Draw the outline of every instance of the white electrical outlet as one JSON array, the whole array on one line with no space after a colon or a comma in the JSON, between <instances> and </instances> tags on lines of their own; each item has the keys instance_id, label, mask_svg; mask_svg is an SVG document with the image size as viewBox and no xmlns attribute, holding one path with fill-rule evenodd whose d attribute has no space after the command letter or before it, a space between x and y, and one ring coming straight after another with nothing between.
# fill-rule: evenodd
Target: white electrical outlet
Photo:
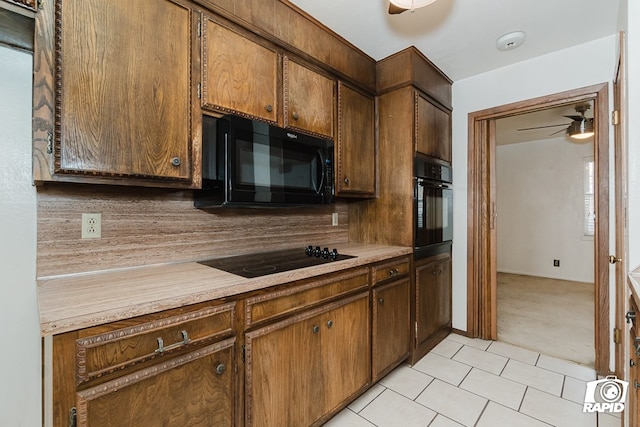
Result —
<instances>
[{"instance_id":1,"label":"white electrical outlet","mask_svg":"<svg viewBox=\"0 0 640 427\"><path fill-rule=\"evenodd\" d=\"M338 213L333 213L332 216L332 226L338 226Z\"/></svg>"},{"instance_id":2,"label":"white electrical outlet","mask_svg":"<svg viewBox=\"0 0 640 427\"><path fill-rule=\"evenodd\" d=\"M82 213L82 227L81 238L84 239L101 238L101 213Z\"/></svg>"}]
</instances>

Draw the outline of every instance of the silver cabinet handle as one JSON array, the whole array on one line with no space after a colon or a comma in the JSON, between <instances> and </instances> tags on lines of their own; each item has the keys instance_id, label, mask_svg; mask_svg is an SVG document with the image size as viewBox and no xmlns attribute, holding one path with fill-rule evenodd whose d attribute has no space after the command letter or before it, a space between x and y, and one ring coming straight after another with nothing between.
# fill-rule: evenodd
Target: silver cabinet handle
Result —
<instances>
[{"instance_id":1,"label":"silver cabinet handle","mask_svg":"<svg viewBox=\"0 0 640 427\"><path fill-rule=\"evenodd\" d=\"M173 157L171 160L171 164L176 167L180 166L181 164L181 159L178 157Z\"/></svg>"},{"instance_id":2,"label":"silver cabinet handle","mask_svg":"<svg viewBox=\"0 0 640 427\"><path fill-rule=\"evenodd\" d=\"M327 327L330 328L332 328L334 324L335 323L331 320L330 319L327 323Z\"/></svg>"},{"instance_id":3,"label":"silver cabinet handle","mask_svg":"<svg viewBox=\"0 0 640 427\"><path fill-rule=\"evenodd\" d=\"M216 373L219 375L223 374L225 372L226 368L226 366L222 363L220 363L216 368Z\"/></svg>"},{"instance_id":4,"label":"silver cabinet handle","mask_svg":"<svg viewBox=\"0 0 640 427\"><path fill-rule=\"evenodd\" d=\"M388 273L389 273L389 277L393 277L398 275L399 274L399 270L394 268L395 269L390 269Z\"/></svg>"},{"instance_id":5,"label":"silver cabinet handle","mask_svg":"<svg viewBox=\"0 0 640 427\"><path fill-rule=\"evenodd\" d=\"M168 351L178 348L189 343L190 340L186 331L182 329L181 333L183 340L165 347L163 339L160 337L157 338L158 347L155 351L155 353L161 354Z\"/></svg>"},{"instance_id":6,"label":"silver cabinet handle","mask_svg":"<svg viewBox=\"0 0 640 427\"><path fill-rule=\"evenodd\" d=\"M315 334L319 333L320 329L318 325L314 325L312 330L314 334Z\"/></svg>"},{"instance_id":7,"label":"silver cabinet handle","mask_svg":"<svg viewBox=\"0 0 640 427\"><path fill-rule=\"evenodd\" d=\"M382 305L384 304L384 298L380 298L379 300L379 304Z\"/></svg>"},{"instance_id":8,"label":"silver cabinet handle","mask_svg":"<svg viewBox=\"0 0 640 427\"><path fill-rule=\"evenodd\" d=\"M628 323L632 323L634 322L636 317L636 313L633 311L628 311L625 316L627 324Z\"/></svg>"},{"instance_id":9,"label":"silver cabinet handle","mask_svg":"<svg viewBox=\"0 0 640 427\"><path fill-rule=\"evenodd\" d=\"M299 114L297 112L293 112L292 114L292 118L295 120L298 120L299 118Z\"/></svg>"},{"instance_id":10,"label":"silver cabinet handle","mask_svg":"<svg viewBox=\"0 0 640 427\"><path fill-rule=\"evenodd\" d=\"M270 104L265 107L267 112L272 112L273 110L273 106Z\"/></svg>"}]
</instances>

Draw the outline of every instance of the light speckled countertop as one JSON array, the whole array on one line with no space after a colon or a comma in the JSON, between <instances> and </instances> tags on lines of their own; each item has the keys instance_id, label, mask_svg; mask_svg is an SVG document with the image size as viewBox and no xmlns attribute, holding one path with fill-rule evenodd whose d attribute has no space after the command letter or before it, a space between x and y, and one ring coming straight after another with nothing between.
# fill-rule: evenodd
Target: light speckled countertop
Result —
<instances>
[{"instance_id":1,"label":"light speckled countertop","mask_svg":"<svg viewBox=\"0 0 640 427\"><path fill-rule=\"evenodd\" d=\"M357 244L335 245L340 253L356 256L355 258L249 279L193 262L156 265L120 270L42 278L37 281L37 290L42 336L61 333L187 305L236 295L294 281L355 267L412 253L412 249L407 247Z\"/></svg>"}]
</instances>

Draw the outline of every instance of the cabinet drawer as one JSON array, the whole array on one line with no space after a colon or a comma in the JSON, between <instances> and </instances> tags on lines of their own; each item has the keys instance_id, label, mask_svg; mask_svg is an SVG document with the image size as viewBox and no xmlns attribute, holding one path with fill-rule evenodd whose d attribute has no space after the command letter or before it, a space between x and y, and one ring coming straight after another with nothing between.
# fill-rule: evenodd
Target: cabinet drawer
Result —
<instances>
[{"instance_id":1,"label":"cabinet drawer","mask_svg":"<svg viewBox=\"0 0 640 427\"><path fill-rule=\"evenodd\" d=\"M398 278L408 274L410 267L410 260L407 256L402 258L391 260L391 261L376 265L372 270L372 283L375 285L386 280Z\"/></svg>"},{"instance_id":2,"label":"cabinet drawer","mask_svg":"<svg viewBox=\"0 0 640 427\"><path fill-rule=\"evenodd\" d=\"M246 310L245 325L249 326L306 308L352 292L356 290L368 287L368 268L364 267L321 280L311 280L300 285L262 295L251 297L246 300Z\"/></svg>"},{"instance_id":3,"label":"cabinet drawer","mask_svg":"<svg viewBox=\"0 0 640 427\"><path fill-rule=\"evenodd\" d=\"M233 426L234 401L233 357L235 338L231 338L162 361L124 376L90 388L77 392L77 427L146 426L182 427L187 426Z\"/></svg>"},{"instance_id":4,"label":"cabinet drawer","mask_svg":"<svg viewBox=\"0 0 640 427\"><path fill-rule=\"evenodd\" d=\"M199 344L232 335L235 303L229 303L223 305L204 308L160 319L154 319L148 322L119 328L111 331L76 339L76 372L78 385L110 373L168 354L193 347Z\"/></svg>"}]
</instances>

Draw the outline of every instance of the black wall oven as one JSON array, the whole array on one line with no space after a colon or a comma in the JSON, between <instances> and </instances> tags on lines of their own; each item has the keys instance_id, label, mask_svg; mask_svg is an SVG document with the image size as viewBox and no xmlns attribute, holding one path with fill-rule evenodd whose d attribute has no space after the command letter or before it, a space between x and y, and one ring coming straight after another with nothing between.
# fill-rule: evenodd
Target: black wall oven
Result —
<instances>
[{"instance_id":1,"label":"black wall oven","mask_svg":"<svg viewBox=\"0 0 640 427\"><path fill-rule=\"evenodd\" d=\"M417 153L415 160L415 184L414 191L415 205L414 214L415 234L414 238L415 246L414 250L416 259L422 258L436 254L449 251L453 237L453 191L451 187L452 178L450 166L443 162Z\"/></svg>"}]
</instances>

